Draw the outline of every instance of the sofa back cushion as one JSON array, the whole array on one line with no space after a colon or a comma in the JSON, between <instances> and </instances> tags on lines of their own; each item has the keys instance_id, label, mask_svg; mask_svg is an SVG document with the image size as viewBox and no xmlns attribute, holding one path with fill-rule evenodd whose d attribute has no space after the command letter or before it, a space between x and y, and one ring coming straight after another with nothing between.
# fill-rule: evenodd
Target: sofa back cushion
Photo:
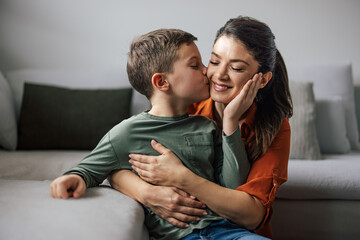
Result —
<instances>
[{"instance_id":1,"label":"sofa back cushion","mask_svg":"<svg viewBox=\"0 0 360 240\"><path fill-rule=\"evenodd\" d=\"M321 159L321 155L317 135L315 123L315 113L316 109L314 96L313 89L313 83L303 82L298 82L290 81L289 83L290 91L292 96L293 104L293 116L289 120L291 128L291 135L290 158L295 159Z\"/></svg>"},{"instance_id":2,"label":"sofa back cushion","mask_svg":"<svg viewBox=\"0 0 360 240\"><path fill-rule=\"evenodd\" d=\"M293 81L312 82L314 85L314 91L315 101L325 100L328 101L332 101L335 99L341 99L343 108L344 108L346 126L346 137L350 143L351 149L360 150L359 135L359 131L355 109L354 86L353 82L351 64L336 64L332 65L288 65L289 80ZM336 152L341 153L347 152L345 146L341 146L338 150L335 149L332 153ZM322 138L327 141L331 141L331 137ZM325 150L321 149L323 153L329 153ZM332 125L333 130L337 128ZM342 132L341 134L337 134L337 136L342 136Z\"/></svg>"},{"instance_id":3,"label":"sofa back cushion","mask_svg":"<svg viewBox=\"0 0 360 240\"><path fill-rule=\"evenodd\" d=\"M89 150L93 149L105 134L114 126L126 118L130 117L130 105L132 94L132 88L110 89L72 89L27 83L25 83L24 93L20 116L18 149L34 150L35 149L70 149Z\"/></svg>"},{"instance_id":4,"label":"sofa back cushion","mask_svg":"<svg viewBox=\"0 0 360 240\"><path fill-rule=\"evenodd\" d=\"M7 81L0 71L0 148L3 148L7 150L15 150L17 145L17 125L15 115L13 96L10 88Z\"/></svg>"},{"instance_id":5,"label":"sofa back cushion","mask_svg":"<svg viewBox=\"0 0 360 240\"><path fill-rule=\"evenodd\" d=\"M13 94L15 102L15 107L17 118L19 118L24 87L25 82L31 83L44 84L55 86L77 89L103 89L118 88L131 87L126 74L122 73L121 68L106 68L102 69L25 69L16 70L7 72L6 76ZM148 109L149 109L150 105L149 101L142 95L134 90L131 103L131 115L136 114Z\"/></svg>"}]
</instances>

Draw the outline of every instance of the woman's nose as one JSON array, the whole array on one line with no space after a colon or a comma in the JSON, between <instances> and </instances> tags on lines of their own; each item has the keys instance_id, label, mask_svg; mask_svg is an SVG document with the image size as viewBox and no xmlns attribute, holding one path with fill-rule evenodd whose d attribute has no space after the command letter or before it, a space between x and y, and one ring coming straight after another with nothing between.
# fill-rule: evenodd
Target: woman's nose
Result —
<instances>
[{"instance_id":1,"label":"woman's nose","mask_svg":"<svg viewBox=\"0 0 360 240\"><path fill-rule=\"evenodd\" d=\"M218 67L216 70L215 75L219 80L228 80L229 78L228 74L228 70L227 66L223 65L219 66Z\"/></svg>"}]
</instances>

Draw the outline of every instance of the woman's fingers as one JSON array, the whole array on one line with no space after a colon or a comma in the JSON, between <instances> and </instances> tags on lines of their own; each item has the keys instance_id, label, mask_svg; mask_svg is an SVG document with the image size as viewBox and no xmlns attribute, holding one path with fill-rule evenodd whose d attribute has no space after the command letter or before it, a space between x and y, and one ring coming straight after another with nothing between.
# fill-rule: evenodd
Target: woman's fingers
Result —
<instances>
[{"instance_id":1,"label":"woman's fingers","mask_svg":"<svg viewBox=\"0 0 360 240\"><path fill-rule=\"evenodd\" d=\"M138 162L146 164L151 164L149 163L155 162L153 161L157 159L152 156L137 154L130 153L132 154L130 154L129 155L130 159L134 161L134 162Z\"/></svg>"},{"instance_id":2,"label":"woman's fingers","mask_svg":"<svg viewBox=\"0 0 360 240\"><path fill-rule=\"evenodd\" d=\"M183 228L189 227L187 223L199 221L202 216L207 215L205 208L206 206L202 203L189 197L184 197L180 195L175 195L170 198L171 205L170 203L168 211L162 211L163 217L165 219L175 226ZM180 190L176 188L172 188L177 194Z\"/></svg>"},{"instance_id":3,"label":"woman's fingers","mask_svg":"<svg viewBox=\"0 0 360 240\"><path fill-rule=\"evenodd\" d=\"M259 74L255 74L253 78L248 81L246 85L245 83L244 89L246 93L246 97L247 97L251 100L253 100L253 97L254 99L260 86L262 75L262 73L257 73Z\"/></svg>"},{"instance_id":4,"label":"woman's fingers","mask_svg":"<svg viewBox=\"0 0 360 240\"><path fill-rule=\"evenodd\" d=\"M133 158L132 157L129 161L132 165L133 166L142 170L147 171L148 171L151 165L148 163L144 163Z\"/></svg>"},{"instance_id":5,"label":"woman's fingers","mask_svg":"<svg viewBox=\"0 0 360 240\"><path fill-rule=\"evenodd\" d=\"M131 167L138 173L140 178L147 182L157 185L159 184L159 181L155 179L151 176L154 176L150 173L142 170L133 166Z\"/></svg>"},{"instance_id":6,"label":"woman's fingers","mask_svg":"<svg viewBox=\"0 0 360 240\"><path fill-rule=\"evenodd\" d=\"M128 155L130 156L129 157L134 160L143 163L148 163L148 164L157 162L157 160L156 156L152 156L137 154L132 153ZM154 149L155 150L162 155L171 153L172 152L161 144L155 141L156 140L151 140L151 144Z\"/></svg>"},{"instance_id":7,"label":"woman's fingers","mask_svg":"<svg viewBox=\"0 0 360 240\"><path fill-rule=\"evenodd\" d=\"M196 198L188 193L180 189L176 188L174 188L174 191L178 193L181 196L186 197L183 205L186 206L194 208L206 208L206 205L198 200L195 200Z\"/></svg>"},{"instance_id":8,"label":"woman's fingers","mask_svg":"<svg viewBox=\"0 0 360 240\"><path fill-rule=\"evenodd\" d=\"M180 228L185 228L189 227L189 224L185 222L180 221L177 219L172 217L170 218L164 220L166 220L174 226Z\"/></svg>"},{"instance_id":9,"label":"woman's fingers","mask_svg":"<svg viewBox=\"0 0 360 240\"><path fill-rule=\"evenodd\" d=\"M157 142L154 139L153 141L152 139L151 144L154 149L155 150L159 153L163 155L164 154L168 153L170 150L165 147L161 144Z\"/></svg>"}]
</instances>

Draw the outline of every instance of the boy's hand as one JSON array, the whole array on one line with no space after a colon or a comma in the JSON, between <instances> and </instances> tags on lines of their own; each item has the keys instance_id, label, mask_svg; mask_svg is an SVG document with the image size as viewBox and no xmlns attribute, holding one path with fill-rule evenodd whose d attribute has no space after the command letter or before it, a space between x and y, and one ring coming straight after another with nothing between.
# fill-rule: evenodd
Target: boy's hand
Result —
<instances>
[{"instance_id":1,"label":"boy's hand","mask_svg":"<svg viewBox=\"0 0 360 240\"><path fill-rule=\"evenodd\" d=\"M78 198L82 196L84 193L86 189L86 184L84 180L78 175L74 174L70 174L68 175L60 176L53 181L50 186L50 195L54 198L62 198L66 199L70 197Z\"/></svg>"}]
</instances>

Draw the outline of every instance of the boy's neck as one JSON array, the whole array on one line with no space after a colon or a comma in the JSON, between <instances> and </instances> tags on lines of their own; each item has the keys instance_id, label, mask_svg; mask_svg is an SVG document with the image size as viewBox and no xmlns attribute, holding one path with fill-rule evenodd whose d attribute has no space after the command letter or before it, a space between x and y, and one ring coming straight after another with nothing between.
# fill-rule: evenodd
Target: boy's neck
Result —
<instances>
[{"instance_id":1,"label":"boy's neck","mask_svg":"<svg viewBox=\"0 0 360 240\"><path fill-rule=\"evenodd\" d=\"M187 109L184 111L175 111L172 109L166 109L166 111L163 107L153 106L149 112L148 113L156 116L169 117L176 116L180 116L186 114L188 112Z\"/></svg>"},{"instance_id":2,"label":"boy's neck","mask_svg":"<svg viewBox=\"0 0 360 240\"><path fill-rule=\"evenodd\" d=\"M180 102L180 101L175 102L170 99L166 99L162 98L157 100L155 98L150 100L152 107L149 113L156 116L163 116L167 117L172 116L180 116L185 114L188 113L188 107L190 104Z\"/></svg>"}]
</instances>

